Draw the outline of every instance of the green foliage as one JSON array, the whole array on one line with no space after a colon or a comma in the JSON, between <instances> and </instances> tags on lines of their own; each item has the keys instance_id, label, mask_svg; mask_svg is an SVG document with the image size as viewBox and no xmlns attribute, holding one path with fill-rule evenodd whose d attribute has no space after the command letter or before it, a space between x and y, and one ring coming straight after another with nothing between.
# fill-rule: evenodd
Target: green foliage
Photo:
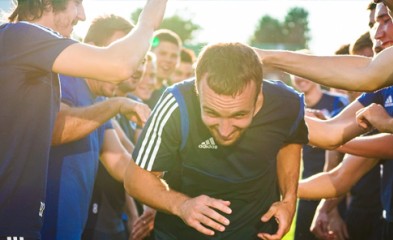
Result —
<instances>
[{"instance_id":1,"label":"green foliage","mask_svg":"<svg viewBox=\"0 0 393 240\"><path fill-rule=\"evenodd\" d=\"M267 48L280 48L291 49L293 50L298 49L307 48L310 38L309 33L310 30L308 26L308 13L305 9L298 7L294 7L288 11L283 22L280 21L268 15L262 16L259 22L253 35L250 40L250 45L257 46Z\"/></svg>"},{"instance_id":2,"label":"green foliage","mask_svg":"<svg viewBox=\"0 0 393 240\"><path fill-rule=\"evenodd\" d=\"M188 43L192 42L194 36L192 35L197 31L201 29L201 27L197 24L193 23L191 19L186 19L176 14L170 17L166 18L165 18L160 26L161 29L168 29L173 31L177 33L184 43ZM131 14L131 18L134 23L136 23L140 14L142 10L143 9L138 9Z\"/></svg>"}]
</instances>

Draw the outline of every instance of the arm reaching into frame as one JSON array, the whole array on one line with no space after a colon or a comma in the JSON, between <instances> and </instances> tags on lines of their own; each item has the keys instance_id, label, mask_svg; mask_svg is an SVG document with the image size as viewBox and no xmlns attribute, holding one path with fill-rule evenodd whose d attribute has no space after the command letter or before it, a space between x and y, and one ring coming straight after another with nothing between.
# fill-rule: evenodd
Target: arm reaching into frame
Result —
<instances>
[{"instance_id":1,"label":"arm reaching into frame","mask_svg":"<svg viewBox=\"0 0 393 240\"><path fill-rule=\"evenodd\" d=\"M315 82L326 86L354 91L374 91L381 88L393 85L393 70L390 66L393 61L393 48L387 48L372 59L368 57L343 55L337 56L317 56L288 51L267 50L255 49L259 55L264 65L272 66L288 73L300 76Z\"/></svg>"}]
</instances>

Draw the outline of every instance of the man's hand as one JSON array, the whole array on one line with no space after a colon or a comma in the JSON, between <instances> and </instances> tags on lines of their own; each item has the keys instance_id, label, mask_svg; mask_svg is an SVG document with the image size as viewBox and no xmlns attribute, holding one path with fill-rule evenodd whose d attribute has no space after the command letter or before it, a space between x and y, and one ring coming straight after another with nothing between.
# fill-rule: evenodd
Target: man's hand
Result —
<instances>
[{"instance_id":1,"label":"man's hand","mask_svg":"<svg viewBox=\"0 0 393 240\"><path fill-rule=\"evenodd\" d=\"M325 120L328 119L328 116L324 115L326 114L322 112L322 111L318 109L314 109L306 108L305 115L311 117L317 118L321 120Z\"/></svg>"},{"instance_id":2,"label":"man's hand","mask_svg":"<svg viewBox=\"0 0 393 240\"><path fill-rule=\"evenodd\" d=\"M345 223L339 214L336 206L331 210L327 210L323 206L323 202L321 202L318 207L314 216L314 218L310 228L310 230L318 239L331 240L342 240L349 239L349 236L346 224Z\"/></svg>"},{"instance_id":3,"label":"man's hand","mask_svg":"<svg viewBox=\"0 0 393 240\"><path fill-rule=\"evenodd\" d=\"M189 199L183 202L179 208L179 217L188 225L194 228L200 232L206 235L214 236L214 231L209 228L222 232L225 230L225 226L229 225L230 221L215 210L218 210L227 214L231 214L232 210L229 208L230 202L222 200L209 197L205 195L202 195L197 197Z\"/></svg>"},{"instance_id":4,"label":"man's hand","mask_svg":"<svg viewBox=\"0 0 393 240\"><path fill-rule=\"evenodd\" d=\"M151 111L149 107L146 104L142 103L126 98L122 98L122 101L118 112L126 116L131 121L135 122L139 126L143 127L147 120L150 115Z\"/></svg>"},{"instance_id":5,"label":"man's hand","mask_svg":"<svg viewBox=\"0 0 393 240\"><path fill-rule=\"evenodd\" d=\"M154 226L154 222L156 211L154 209L147 207L144 211L142 215L133 223L132 230L132 234L131 234L129 239L132 240L141 240L150 235L151 232Z\"/></svg>"},{"instance_id":6,"label":"man's hand","mask_svg":"<svg viewBox=\"0 0 393 240\"><path fill-rule=\"evenodd\" d=\"M356 114L356 118L358 125L364 129L369 130L370 130L374 127L375 128L380 132L392 132L391 130L392 128L391 123L392 119L383 106L378 104L372 103L372 104L366 107L359 110Z\"/></svg>"},{"instance_id":7,"label":"man's hand","mask_svg":"<svg viewBox=\"0 0 393 240\"><path fill-rule=\"evenodd\" d=\"M275 202L270 208L267 213L264 214L261 219L262 222L267 222L274 216L278 224L278 228L277 232L273 235L266 233L260 233L259 232L258 237L265 240L277 240L282 239L282 238L289 230L291 225L295 210L295 207L296 203L292 203L286 202L280 201L282 202Z\"/></svg>"},{"instance_id":8,"label":"man's hand","mask_svg":"<svg viewBox=\"0 0 393 240\"><path fill-rule=\"evenodd\" d=\"M329 212L329 232L330 236L332 234L335 240L342 240L349 239L349 235L346 224L341 217L337 209L338 208L336 208Z\"/></svg>"},{"instance_id":9,"label":"man's hand","mask_svg":"<svg viewBox=\"0 0 393 240\"><path fill-rule=\"evenodd\" d=\"M310 231L319 239L329 239L329 213L322 208L320 203L316 211L312 222L310 227Z\"/></svg>"}]
</instances>

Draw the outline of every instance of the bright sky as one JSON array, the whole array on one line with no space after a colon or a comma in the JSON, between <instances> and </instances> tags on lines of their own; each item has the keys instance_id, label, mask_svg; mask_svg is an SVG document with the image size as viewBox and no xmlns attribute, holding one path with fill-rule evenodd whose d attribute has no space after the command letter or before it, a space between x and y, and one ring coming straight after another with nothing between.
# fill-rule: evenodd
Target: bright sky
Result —
<instances>
[{"instance_id":1,"label":"bright sky","mask_svg":"<svg viewBox=\"0 0 393 240\"><path fill-rule=\"evenodd\" d=\"M267 14L282 21L289 8L297 6L305 8L309 13L309 26L311 30L311 36L310 49L317 54L332 54L342 44L349 43L368 30L368 13L366 9L369 0L253 0L169 0L167 5L166 16L171 16L175 13L190 19L194 22L202 26L202 30L195 35L197 40L201 42L234 41L247 42L254 31L259 19L264 15ZM91 20L96 16L105 13L114 13L128 18L135 9L143 7L146 1L142 0L84 0L85 9L88 20L80 23L76 26L75 31L78 35L83 36L88 27ZM0 0L0 2L10 2L10 0Z\"/></svg>"}]
</instances>

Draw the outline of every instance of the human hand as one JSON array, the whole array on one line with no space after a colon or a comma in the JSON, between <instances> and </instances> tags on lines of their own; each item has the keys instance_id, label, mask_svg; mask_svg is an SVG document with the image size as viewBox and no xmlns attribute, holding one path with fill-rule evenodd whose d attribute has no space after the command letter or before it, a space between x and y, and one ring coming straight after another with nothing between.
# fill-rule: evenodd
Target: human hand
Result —
<instances>
[{"instance_id":1,"label":"human hand","mask_svg":"<svg viewBox=\"0 0 393 240\"><path fill-rule=\"evenodd\" d=\"M267 222L274 216L276 221L278 224L278 229L276 233L272 235L267 233L258 233L258 235L257 235L260 239L269 240L277 240L282 239L283 236L289 231L294 214L295 210L295 207L296 203L292 203L282 201L273 203L269 210L262 216L261 221L263 222Z\"/></svg>"},{"instance_id":2,"label":"human hand","mask_svg":"<svg viewBox=\"0 0 393 240\"><path fill-rule=\"evenodd\" d=\"M129 240L141 240L150 235L151 232L154 227L154 222L156 211L156 210L149 207L146 207L142 215L133 223L132 230Z\"/></svg>"},{"instance_id":3,"label":"human hand","mask_svg":"<svg viewBox=\"0 0 393 240\"><path fill-rule=\"evenodd\" d=\"M120 113L124 115L131 121L135 122L139 126L143 127L147 120L150 115L151 111L150 109L146 104L138 102L128 98L121 98L121 102L119 110L119 114Z\"/></svg>"},{"instance_id":4,"label":"human hand","mask_svg":"<svg viewBox=\"0 0 393 240\"><path fill-rule=\"evenodd\" d=\"M372 104L368 106L357 111L356 116L356 120L359 126L366 130L370 130L374 127L375 128L380 132L391 132L392 127L390 122L392 119L390 115L388 114L383 106L378 104L372 103Z\"/></svg>"},{"instance_id":5,"label":"human hand","mask_svg":"<svg viewBox=\"0 0 393 240\"><path fill-rule=\"evenodd\" d=\"M328 118L321 110L315 109L306 108L305 115L311 117L317 118L323 120L329 119Z\"/></svg>"},{"instance_id":6,"label":"human hand","mask_svg":"<svg viewBox=\"0 0 393 240\"><path fill-rule=\"evenodd\" d=\"M327 239L342 240L349 239L349 235L346 224L341 217L336 207L333 210L329 212L329 235L332 236L334 236Z\"/></svg>"},{"instance_id":7,"label":"human hand","mask_svg":"<svg viewBox=\"0 0 393 240\"><path fill-rule=\"evenodd\" d=\"M216 211L218 210L227 214L231 214L232 210L229 208L230 202L222 200L209 197L205 195L202 195L197 197L188 199L181 204L178 215L187 225L194 228L198 231L206 235L212 236L215 232L212 230L216 230L222 232L225 230L225 226L229 225L229 220Z\"/></svg>"},{"instance_id":8,"label":"human hand","mask_svg":"<svg viewBox=\"0 0 393 240\"><path fill-rule=\"evenodd\" d=\"M139 23L143 25L147 25L151 26L154 30L158 29L164 17L167 0L148 0L142 12L139 17L138 22Z\"/></svg>"},{"instance_id":9,"label":"human hand","mask_svg":"<svg viewBox=\"0 0 393 240\"><path fill-rule=\"evenodd\" d=\"M312 222L310 227L310 231L319 239L329 239L329 229L328 230L329 224L329 213L320 207L322 203L321 201L316 211Z\"/></svg>"}]
</instances>

